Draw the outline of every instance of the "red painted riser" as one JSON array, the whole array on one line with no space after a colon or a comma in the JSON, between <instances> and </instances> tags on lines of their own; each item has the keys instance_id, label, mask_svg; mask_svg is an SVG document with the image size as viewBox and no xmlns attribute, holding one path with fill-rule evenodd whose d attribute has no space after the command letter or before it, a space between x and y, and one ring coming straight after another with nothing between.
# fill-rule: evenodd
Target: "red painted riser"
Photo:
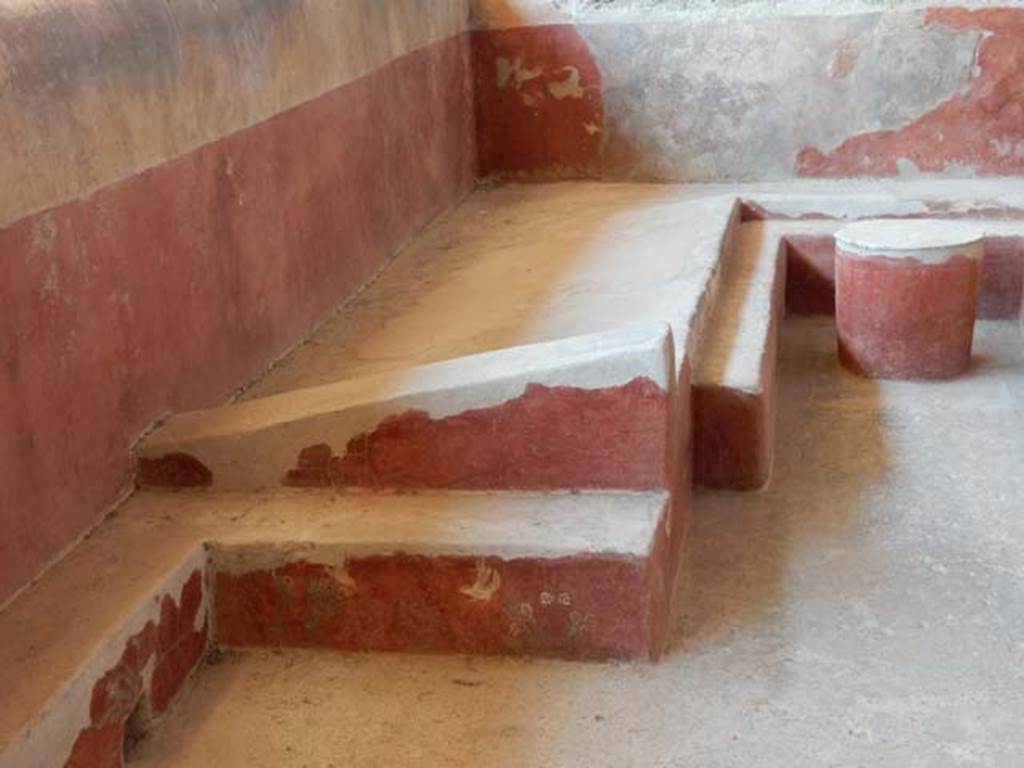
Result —
<instances>
[{"instance_id":1,"label":"red painted riser","mask_svg":"<svg viewBox=\"0 0 1024 768\"><path fill-rule=\"evenodd\" d=\"M123 749L126 723L140 701L145 700L150 717L158 718L163 715L189 676L201 661L207 646L207 630L205 620L201 630L195 631L194 627L202 601L202 579L200 572L194 571L186 582L177 601L167 594L160 602L161 614L159 623L149 622L141 631L130 638L116 666L106 672L94 685L90 705L90 726L80 732L64 768L121 768L123 761ZM147 680L147 669L153 670Z\"/></svg>"},{"instance_id":2,"label":"red painted riser","mask_svg":"<svg viewBox=\"0 0 1024 768\"><path fill-rule=\"evenodd\" d=\"M985 247L979 291L977 314L979 318L993 319L1012 318L1019 314L1024 290L1024 238L1016 237L988 237L985 241Z\"/></svg>"},{"instance_id":3,"label":"red painted riser","mask_svg":"<svg viewBox=\"0 0 1024 768\"><path fill-rule=\"evenodd\" d=\"M835 239L831 236L800 235L786 237L787 276L786 285L786 311L800 315L833 315L835 311Z\"/></svg>"},{"instance_id":4,"label":"red painted riser","mask_svg":"<svg viewBox=\"0 0 1024 768\"><path fill-rule=\"evenodd\" d=\"M693 387L694 435L694 483L707 488L738 490L758 490L769 482L773 462L776 426L777 394L777 359L779 343L782 297L776 288L774 325L762 361L761 375L762 389L756 394L720 387Z\"/></svg>"},{"instance_id":5,"label":"red painted riser","mask_svg":"<svg viewBox=\"0 0 1024 768\"><path fill-rule=\"evenodd\" d=\"M768 480L771 462L771 446L769 434L771 425L770 400L763 394L752 394L721 387L695 387L694 392L695 422L695 482L702 487L723 489L752 490L762 487Z\"/></svg>"},{"instance_id":6,"label":"red painted riser","mask_svg":"<svg viewBox=\"0 0 1024 768\"><path fill-rule=\"evenodd\" d=\"M532 654L577 659L655 657L661 652L663 609L650 597L652 572L646 560L594 555L558 559L397 555L346 558L342 579L327 566L301 561L241 575L217 572L215 609L218 643L227 646L268 646L315 647L354 651L458 652L481 654ZM495 584L494 593L478 600L459 590L475 583ZM493 581L480 577L481 567L494 572Z\"/></svg>"},{"instance_id":7,"label":"red painted riser","mask_svg":"<svg viewBox=\"0 0 1024 768\"><path fill-rule=\"evenodd\" d=\"M646 377L621 386L596 389L528 385L521 396L500 404L438 419L416 410L390 416L372 431L351 438L340 456L326 443L309 446L298 454L296 466L284 473L283 484L295 487L319 487L340 486L399 489L475 489L526 490L596 488L641 490L672 487L672 434L668 394Z\"/></svg>"},{"instance_id":8,"label":"red painted riser","mask_svg":"<svg viewBox=\"0 0 1024 768\"><path fill-rule=\"evenodd\" d=\"M948 378L963 372L969 366L980 270L977 260L958 255L943 264L927 265L911 259L859 258L846 256L840 251L837 260L837 304L836 325L840 360L849 370L872 377L906 379Z\"/></svg>"},{"instance_id":9,"label":"red painted riser","mask_svg":"<svg viewBox=\"0 0 1024 768\"><path fill-rule=\"evenodd\" d=\"M375 273L395 249L469 190L475 173L469 38L463 35L423 48L301 106L74 201L0 229L0 284L5 286L5 308L0 317L0 402L18 405L5 411L0 438L0 509L8 512L0 527L0 601L31 578L51 558L89 526L130 483L128 449L149 422L163 413L208 406L262 369Z\"/></svg>"}]
</instances>

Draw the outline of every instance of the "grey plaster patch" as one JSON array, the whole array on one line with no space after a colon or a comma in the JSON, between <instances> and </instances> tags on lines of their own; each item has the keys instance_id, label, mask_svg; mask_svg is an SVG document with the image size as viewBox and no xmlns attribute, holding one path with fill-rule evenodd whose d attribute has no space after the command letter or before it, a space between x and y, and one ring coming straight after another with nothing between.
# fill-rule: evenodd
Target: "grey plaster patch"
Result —
<instances>
[{"instance_id":1,"label":"grey plaster patch","mask_svg":"<svg viewBox=\"0 0 1024 768\"><path fill-rule=\"evenodd\" d=\"M836 17L808 17L729 22L612 25L592 24L578 27L597 58L605 88L607 173L612 177L677 180L766 179L792 177L798 152L810 146L827 153L852 135L899 128L965 90L971 80L979 32L958 32L939 26L924 28L921 14L883 14ZM837 51L854 49L859 53L850 73L841 78L828 76Z\"/></svg>"}]
</instances>

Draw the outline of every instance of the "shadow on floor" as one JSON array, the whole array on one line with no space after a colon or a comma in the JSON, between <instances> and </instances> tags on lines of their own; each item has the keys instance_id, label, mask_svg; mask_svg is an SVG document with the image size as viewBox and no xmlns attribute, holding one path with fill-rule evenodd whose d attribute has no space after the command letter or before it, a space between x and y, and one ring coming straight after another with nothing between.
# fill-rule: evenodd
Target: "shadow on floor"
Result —
<instances>
[{"instance_id":1,"label":"shadow on floor","mask_svg":"<svg viewBox=\"0 0 1024 768\"><path fill-rule=\"evenodd\" d=\"M776 616L787 608L783 583L788 567L787 553L797 537L801 547L818 546L824 558L835 542L846 544L859 533L863 489L885 482L889 467L886 440L886 418L877 383L854 376L840 367L835 354L834 326L831 318L793 318L784 321L779 366L778 424L773 478L766 490L756 493L699 491L695 495L677 605L681 606L669 652L691 652L720 643L724 637Z\"/></svg>"}]
</instances>

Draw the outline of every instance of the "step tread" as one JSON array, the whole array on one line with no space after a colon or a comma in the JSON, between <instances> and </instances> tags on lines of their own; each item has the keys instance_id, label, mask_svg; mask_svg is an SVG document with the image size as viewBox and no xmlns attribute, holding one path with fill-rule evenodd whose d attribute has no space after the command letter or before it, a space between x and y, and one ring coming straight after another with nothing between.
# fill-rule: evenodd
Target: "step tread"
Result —
<instances>
[{"instance_id":1,"label":"step tread","mask_svg":"<svg viewBox=\"0 0 1024 768\"><path fill-rule=\"evenodd\" d=\"M735 252L731 255L722 275L718 294L711 314L708 332L703 339L698 351L694 381L697 386L716 386L758 393L762 386L762 359L769 345L777 283L781 278L779 250L784 232L792 230L791 221L782 226L775 222L749 222L741 225L737 238Z\"/></svg>"},{"instance_id":2,"label":"step tread","mask_svg":"<svg viewBox=\"0 0 1024 768\"><path fill-rule=\"evenodd\" d=\"M478 190L448 216L427 230L354 300L243 395L249 398L498 349L617 329L640 322L668 322L676 340L676 362L680 366L716 275L720 252L739 214L738 199L723 189L719 196L683 187L580 182L569 185L508 186Z\"/></svg>"}]
</instances>

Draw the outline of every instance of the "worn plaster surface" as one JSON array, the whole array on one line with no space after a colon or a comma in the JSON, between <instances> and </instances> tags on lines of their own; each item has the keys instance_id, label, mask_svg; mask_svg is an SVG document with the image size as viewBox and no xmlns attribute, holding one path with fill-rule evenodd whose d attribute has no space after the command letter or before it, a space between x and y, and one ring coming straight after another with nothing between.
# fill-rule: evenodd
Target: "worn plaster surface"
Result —
<instances>
[{"instance_id":1,"label":"worn plaster surface","mask_svg":"<svg viewBox=\"0 0 1024 768\"><path fill-rule=\"evenodd\" d=\"M966 378L943 384L870 382L845 373L835 360L833 323L824 319L792 319L785 323L781 363L779 448L774 484L762 494L698 493L680 596L686 609L674 631L671 654L659 665L588 665L462 657L378 656L264 652L224 656L204 671L173 725L138 750L131 765L152 768L190 764L233 766L425 765L566 766L779 766L866 765L886 767L1013 766L1024 763L1024 643L1024 523L1018 511L1024 488L1024 350L1016 323L979 322L975 363Z\"/></svg>"},{"instance_id":2,"label":"worn plaster surface","mask_svg":"<svg viewBox=\"0 0 1024 768\"><path fill-rule=\"evenodd\" d=\"M782 15L840 15L875 10L900 10L950 6L976 8L1007 6L1006 0L473 0L470 4L471 20L476 27L497 28L533 24L579 21L593 22L612 21L658 21L730 17L760 17Z\"/></svg>"},{"instance_id":3,"label":"worn plaster surface","mask_svg":"<svg viewBox=\"0 0 1024 768\"><path fill-rule=\"evenodd\" d=\"M723 13L719 3L647 2L527 2L484 2L477 5L475 45L478 131L482 171L487 175L671 180L766 179L800 176L963 176L1021 173L1022 167L1019 80L1024 9L1013 3L945 6L938 3L729 3ZM490 125L486 117L501 114L501 125Z\"/></svg>"},{"instance_id":4,"label":"worn plaster surface","mask_svg":"<svg viewBox=\"0 0 1024 768\"><path fill-rule=\"evenodd\" d=\"M744 184L668 185L581 182L480 188L404 250L373 284L326 321L310 338L245 392L248 399L344 379L389 373L420 364L513 346L623 328L635 323L666 322L673 328L677 364L681 364L705 302L715 291L715 269L727 232L732 202L740 197L781 218L855 218L893 215L926 216L1024 208L1020 185L1010 179L931 181L861 180ZM722 376L750 379L755 361L732 353L727 338L762 334L755 304L767 298L763 290L768 282L769 265L762 263L743 290L734 290L736 309L751 315L724 313L729 328L713 357ZM841 224L814 220L748 224L746 248L781 236L786 232L831 235ZM986 220L982 225L986 236L1018 236L1022 229L1018 222Z\"/></svg>"},{"instance_id":5,"label":"worn plaster surface","mask_svg":"<svg viewBox=\"0 0 1024 768\"><path fill-rule=\"evenodd\" d=\"M769 335L777 317L773 318L773 306L779 295L779 281L784 279L784 267L780 266L781 231L799 227L760 222L748 222L741 225L736 238L735 253L727 256L716 303L709 320L709 331L703 338L698 350L694 379L695 385L719 385L752 392L760 391L762 384L763 359L769 345Z\"/></svg>"},{"instance_id":6,"label":"worn plaster surface","mask_svg":"<svg viewBox=\"0 0 1024 768\"><path fill-rule=\"evenodd\" d=\"M513 346L623 328L638 323L666 323L672 328L677 366L682 364L717 268L719 254L735 211L735 196L702 193L694 188L628 184L567 184L501 187L477 191L445 219L429 229L366 290L246 394L249 398L342 379L393 371L413 365Z\"/></svg>"},{"instance_id":7,"label":"worn plaster surface","mask_svg":"<svg viewBox=\"0 0 1024 768\"><path fill-rule=\"evenodd\" d=\"M317 0L243 0L213 4L200 0L141 0L127 4L81 3L76 0L17 0L0 6L0 86L6 95L0 103L0 161L6 180L0 192L0 227L29 213L80 196L278 114L365 75L414 50L456 36L466 28L467 0L356 0L340 3Z\"/></svg>"},{"instance_id":8,"label":"worn plaster surface","mask_svg":"<svg viewBox=\"0 0 1024 768\"><path fill-rule=\"evenodd\" d=\"M0 274L5 306L0 322L0 481L0 604L91 527L126 491L131 479L127 450L152 421L165 413L210 405L224 398L306 334L334 306L362 286L402 244L471 189L475 167L469 49L465 36L455 34L403 53L400 29L392 29L396 46L387 45L389 11L411 3L317 3L318 18L303 16L313 3L131 3L0 3L0 250ZM249 84L236 69L266 65L287 82L266 86L280 96L307 100L266 120L281 104ZM287 50L274 49L274 20L258 14L275 10L307 31ZM326 93L293 88L289 76L301 79L308 63ZM238 85L237 99L222 93L221 77ZM8 222L38 205L41 196L52 208ZM79 200L80 183L105 185ZM196 107L196 88L217 90ZM253 34L269 63L247 48ZM52 89L47 84L63 66L69 70ZM347 34L330 37L330 29L348 24ZM188 32L188 24L204 28L210 37ZM218 35L217 15L231 34ZM110 45L120 34L128 51ZM336 46L325 52L313 39Z\"/></svg>"}]
</instances>

